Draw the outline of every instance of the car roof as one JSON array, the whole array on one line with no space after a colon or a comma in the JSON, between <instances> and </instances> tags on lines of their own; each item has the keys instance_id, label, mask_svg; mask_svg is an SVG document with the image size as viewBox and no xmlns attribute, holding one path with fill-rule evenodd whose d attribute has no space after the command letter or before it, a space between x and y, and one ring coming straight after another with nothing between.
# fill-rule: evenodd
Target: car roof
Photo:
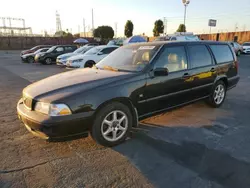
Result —
<instances>
[{"instance_id":1,"label":"car roof","mask_svg":"<svg viewBox=\"0 0 250 188\"><path fill-rule=\"evenodd\" d=\"M113 47L117 47L118 48L120 46L112 45L99 45L101 46L97 46L94 48L101 49Z\"/></svg>"},{"instance_id":2,"label":"car roof","mask_svg":"<svg viewBox=\"0 0 250 188\"><path fill-rule=\"evenodd\" d=\"M171 45L172 44L184 44L182 45L187 44L228 44L227 42L215 41L210 41L203 40L199 41L155 41L151 42L135 43L129 44L123 47L130 46L161 46L167 44Z\"/></svg>"}]
</instances>

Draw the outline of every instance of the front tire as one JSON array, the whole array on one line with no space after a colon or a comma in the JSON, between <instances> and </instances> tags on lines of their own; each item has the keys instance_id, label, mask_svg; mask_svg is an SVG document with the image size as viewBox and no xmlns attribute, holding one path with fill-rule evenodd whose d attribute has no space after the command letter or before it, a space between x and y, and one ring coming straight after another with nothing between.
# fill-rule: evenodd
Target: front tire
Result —
<instances>
[{"instance_id":1,"label":"front tire","mask_svg":"<svg viewBox=\"0 0 250 188\"><path fill-rule=\"evenodd\" d=\"M125 105L121 103L117 102L112 102L105 106L96 114L96 118L92 127L90 131L91 135L95 141L101 145L111 147L119 144L125 141L132 127L133 120L132 115L128 107Z\"/></svg>"},{"instance_id":2,"label":"front tire","mask_svg":"<svg viewBox=\"0 0 250 188\"><path fill-rule=\"evenodd\" d=\"M240 50L237 52L237 56L240 56L241 55L241 51Z\"/></svg>"},{"instance_id":3,"label":"front tire","mask_svg":"<svg viewBox=\"0 0 250 188\"><path fill-rule=\"evenodd\" d=\"M208 102L212 107L216 108L220 107L223 103L225 99L226 95L226 88L225 83L221 80L217 82L213 88L213 89L208 100Z\"/></svg>"},{"instance_id":4,"label":"front tire","mask_svg":"<svg viewBox=\"0 0 250 188\"><path fill-rule=\"evenodd\" d=\"M47 65L51 65L52 63L52 59L50 58L46 58L45 61L46 66Z\"/></svg>"},{"instance_id":5,"label":"front tire","mask_svg":"<svg viewBox=\"0 0 250 188\"><path fill-rule=\"evenodd\" d=\"M32 57L28 57L27 61L29 62L27 63L34 63L34 58Z\"/></svg>"}]
</instances>

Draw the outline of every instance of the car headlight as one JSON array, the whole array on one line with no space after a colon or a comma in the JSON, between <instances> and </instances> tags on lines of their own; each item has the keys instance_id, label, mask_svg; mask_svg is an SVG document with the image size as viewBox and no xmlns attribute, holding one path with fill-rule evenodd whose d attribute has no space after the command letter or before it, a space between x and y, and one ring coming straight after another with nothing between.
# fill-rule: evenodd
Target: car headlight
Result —
<instances>
[{"instance_id":1,"label":"car headlight","mask_svg":"<svg viewBox=\"0 0 250 188\"><path fill-rule=\"evenodd\" d=\"M51 104L50 107L49 115L52 116L61 116L68 115L72 114L71 111L67 105L63 104Z\"/></svg>"},{"instance_id":2,"label":"car headlight","mask_svg":"<svg viewBox=\"0 0 250 188\"><path fill-rule=\"evenodd\" d=\"M71 111L67 105L63 104L52 104L41 102L37 102L35 107L35 111L48 115L53 116L61 116L68 115L72 114Z\"/></svg>"},{"instance_id":3,"label":"car headlight","mask_svg":"<svg viewBox=\"0 0 250 188\"><path fill-rule=\"evenodd\" d=\"M35 106L35 111L45 114L49 115L47 114L49 114L50 104L48 103L41 102L37 102Z\"/></svg>"}]
</instances>

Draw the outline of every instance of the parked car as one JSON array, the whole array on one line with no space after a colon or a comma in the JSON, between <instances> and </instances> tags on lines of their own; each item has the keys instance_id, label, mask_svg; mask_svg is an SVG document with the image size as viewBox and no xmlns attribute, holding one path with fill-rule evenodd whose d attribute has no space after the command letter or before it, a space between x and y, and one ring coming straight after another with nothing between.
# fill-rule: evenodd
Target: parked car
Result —
<instances>
[{"instance_id":1,"label":"parked car","mask_svg":"<svg viewBox=\"0 0 250 188\"><path fill-rule=\"evenodd\" d=\"M243 43L242 47L243 45L243 53L248 54L246 53L250 53L250 42L247 42Z\"/></svg>"},{"instance_id":2,"label":"parked car","mask_svg":"<svg viewBox=\"0 0 250 188\"><path fill-rule=\"evenodd\" d=\"M94 68L80 69L56 75L37 82L30 85L23 90L23 96L17 105L17 109L18 115L29 131L43 138L48 139L77 135L90 132L93 138L100 144L107 146L113 146L119 144L125 140L129 133L132 127L136 127L139 120L164 111L199 100L205 99L214 107L220 107L224 101L228 90L236 86L239 80L237 57L227 42L201 41L203 42L163 42L141 43L123 46L116 50L97 64Z\"/></svg>"},{"instance_id":3,"label":"parked car","mask_svg":"<svg viewBox=\"0 0 250 188\"><path fill-rule=\"evenodd\" d=\"M108 55L112 52L118 48L118 46L113 46L101 45L91 49L84 54L74 56L68 59L66 66L69 68L82 68L91 67L97 63Z\"/></svg>"},{"instance_id":4,"label":"parked car","mask_svg":"<svg viewBox=\"0 0 250 188\"><path fill-rule=\"evenodd\" d=\"M52 47L46 52L38 54L35 57L35 61L43 64L47 64L48 65L56 62L56 58L60 55L71 52L75 51L77 48L77 46L73 45L57 45Z\"/></svg>"},{"instance_id":5,"label":"parked car","mask_svg":"<svg viewBox=\"0 0 250 188\"><path fill-rule=\"evenodd\" d=\"M111 45L122 46L125 39L121 38L117 38L119 39L114 39L109 41L107 45L110 46Z\"/></svg>"},{"instance_id":6,"label":"parked car","mask_svg":"<svg viewBox=\"0 0 250 188\"><path fill-rule=\"evenodd\" d=\"M89 43L84 46L99 46L99 43Z\"/></svg>"},{"instance_id":7,"label":"parked car","mask_svg":"<svg viewBox=\"0 0 250 188\"><path fill-rule=\"evenodd\" d=\"M38 50L42 48L49 48L53 46L51 45L38 45L40 46L36 46L30 49L22 51L20 55L21 56L26 54L33 53Z\"/></svg>"},{"instance_id":8,"label":"parked car","mask_svg":"<svg viewBox=\"0 0 250 188\"><path fill-rule=\"evenodd\" d=\"M156 38L155 39L153 42L162 41L169 41L169 37L167 36L160 36Z\"/></svg>"},{"instance_id":9,"label":"parked car","mask_svg":"<svg viewBox=\"0 0 250 188\"><path fill-rule=\"evenodd\" d=\"M30 53L22 55L21 58L23 62L34 63L35 61L34 62L35 55L40 53L48 51L49 48L42 48L38 50L33 53Z\"/></svg>"},{"instance_id":10,"label":"parked car","mask_svg":"<svg viewBox=\"0 0 250 188\"><path fill-rule=\"evenodd\" d=\"M236 42L229 42L230 44L233 48L237 56L238 56L242 55L240 54L243 53L243 47L239 44Z\"/></svg>"},{"instance_id":11,"label":"parked car","mask_svg":"<svg viewBox=\"0 0 250 188\"><path fill-rule=\"evenodd\" d=\"M83 54L95 46L83 46L79 48L73 52L64 54L58 56L56 60L57 65L62 66L66 66L66 63L68 59L69 58L73 56L80 55L78 54Z\"/></svg>"}]
</instances>

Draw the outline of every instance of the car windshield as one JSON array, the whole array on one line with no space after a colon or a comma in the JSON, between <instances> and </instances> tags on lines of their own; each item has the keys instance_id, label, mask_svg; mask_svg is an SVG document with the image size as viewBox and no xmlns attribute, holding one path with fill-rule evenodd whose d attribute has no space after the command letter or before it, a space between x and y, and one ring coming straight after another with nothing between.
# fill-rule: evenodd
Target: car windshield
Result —
<instances>
[{"instance_id":1,"label":"car windshield","mask_svg":"<svg viewBox=\"0 0 250 188\"><path fill-rule=\"evenodd\" d=\"M147 46L134 45L130 45L128 46L119 48L102 60L96 65L97 68L102 69L111 69L121 71L126 71L137 72L141 71L147 66L154 55L159 48L161 46L155 46L151 45Z\"/></svg>"},{"instance_id":2,"label":"car windshield","mask_svg":"<svg viewBox=\"0 0 250 188\"><path fill-rule=\"evenodd\" d=\"M77 49L72 53L80 53L86 49L86 47L81 47Z\"/></svg>"},{"instance_id":3,"label":"car windshield","mask_svg":"<svg viewBox=\"0 0 250 188\"><path fill-rule=\"evenodd\" d=\"M36 46L30 49L31 50L35 50L39 48L40 47Z\"/></svg>"},{"instance_id":4,"label":"car windshield","mask_svg":"<svg viewBox=\"0 0 250 188\"><path fill-rule=\"evenodd\" d=\"M91 49L84 54L88 55L92 55L98 53L101 49L97 47L95 47Z\"/></svg>"},{"instance_id":5,"label":"car windshield","mask_svg":"<svg viewBox=\"0 0 250 188\"><path fill-rule=\"evenodd\" d=\"M54 51L54 49L58 46L54 46L50 48L47 52L49 52L49 53L53 51Z\"/></svg>"},{"instance_id":6,"label":"car windshield","mask_svg":"<svg viewBox=\"0 0 250 188\"><path fill-rule=\"evenodd\" d=\"M250 46L250 43L244 43L243 46Z\"/></svg>"}]
</instances>

